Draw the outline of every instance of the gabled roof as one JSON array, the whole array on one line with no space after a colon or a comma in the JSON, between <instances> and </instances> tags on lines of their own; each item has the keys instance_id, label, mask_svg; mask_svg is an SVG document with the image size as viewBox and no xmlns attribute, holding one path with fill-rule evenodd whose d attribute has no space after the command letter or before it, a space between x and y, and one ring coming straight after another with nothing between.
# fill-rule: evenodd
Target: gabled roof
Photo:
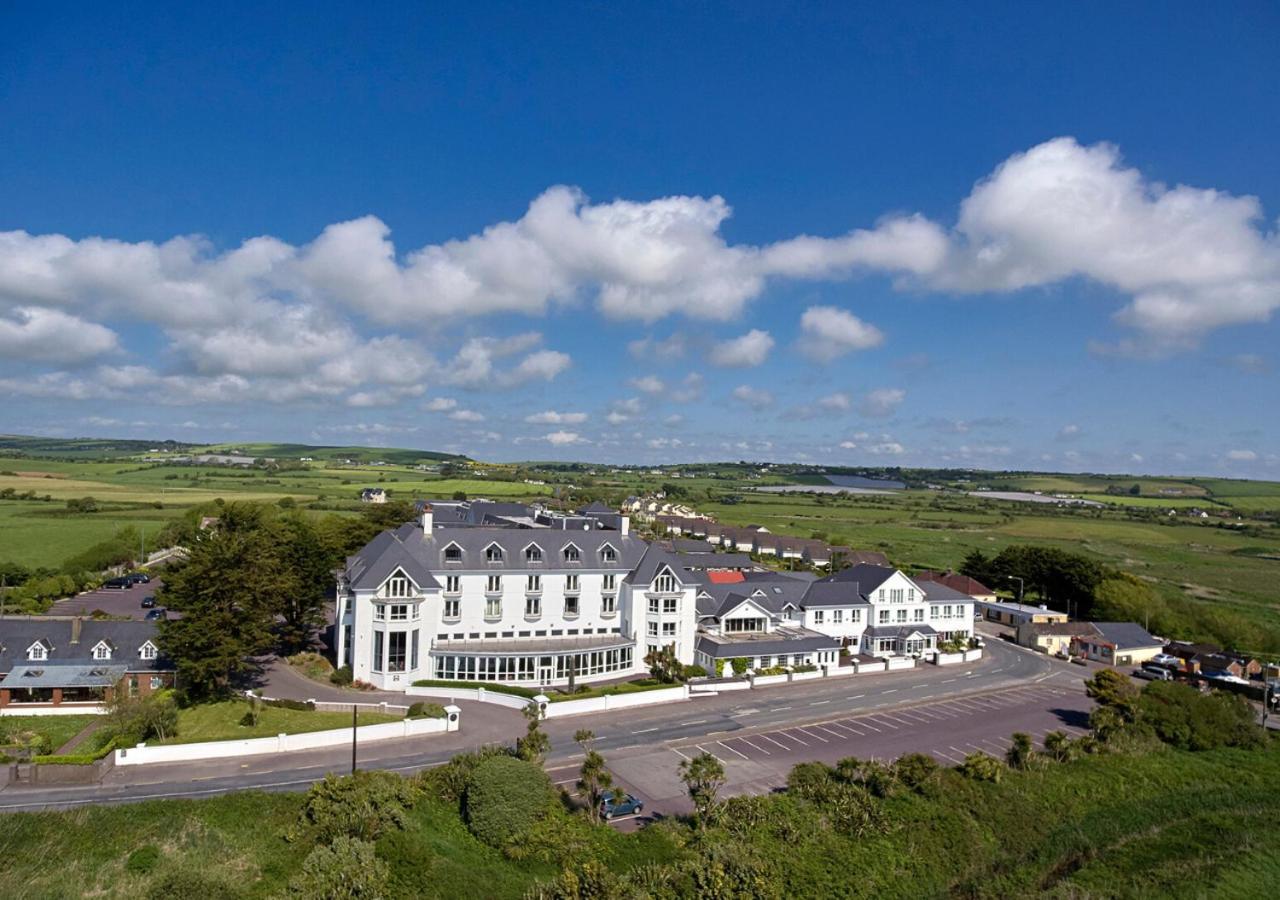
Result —
<instances>
[{"instance_id":1,"label":"gabled roof","mask_svg":"<svg viewBox=\"0 0 1280 900\"><path fill-rule=\"evenodd\" d=\"M39 642L48 649L48 658L39 665L55 666L61 664L101 665L101 661L92 660L93 647L104 641L120 651L114 659L126 663L131 671L172 670L171 662L161 658L146 660L138 658L138 649L149 641L158 648L157 623L133 620L128 621L80 619L80 640L76 643L71 642L73 620L49 617L11 618L0 619L0 672L6 672L19 666L32 666L33 662L27 659L27 649Z\"/></svg>"},{"instance_id":2,"label":"gabled roof","mask_svg":"<svg viewBox=\"0 0 1280 900\"><path fill-rule=\"evenodd\" d=\"M918 584L922 581L941 584L961 593L971 596L987 596L996 593L977 580L968 576L953 572L947 572L943 573L926 570L911 576ZM921 584L922 589L926 589L925 585Z\"/></svg>"},{"instance_id":3,"label":"gabled roof","mask_svg":"<svg viewBox=\"0 0 1280 900\"><path fill-rule=\"evenodd\" d=\"M1153 636L1140 625L1130 622L1092 622L1102 639L1112 644L1119 650L1162 646L1163 642Z\"/></svg>"},{"instance_id":4,"label":"gabled roof","mask_svg":"<svg viewBox=\"0 0 1280 900\"><path fill-rule=\"evenodd\" d=\"M932 603L965 602L972 602L974 598L971 595L955 589L948 585L936 582L915 582L928 601Z\"/></svg>"},{"instance_id":5,"label":"gabled roof","mask_svg":"<svg viewBox=\"0 0 1280 900\"><path fill-rule=\"evenodd\" d=\"M356 555L349 558L347 572L352 589L373 590L379 587L399 568L420 588L438 588L438 584L421 558L423 539L422 532L410 523L392 531L388 530L380 533Z\"/></svg>"},{"instance_id":6,"label":"gabled roof","mask_svg":"<svg viewBox=\"0 0 1280 900\"><path fill-rule=\"evenodd\" d=\"M857 583L822 580L810 584L801 604L805 608L822 608L864 606L868 604L859 592Z\"/></svg>"},{"instance_id":7,"label":"gabled roof","mask_svg":"<svg viewBox=\"0 0 1280 900\"><path fill-rule=\"evenodd\" d=\"M584 515L592 513L613 513L617 511L598 500L597 500L579 510L579 513Z\"/></svg>"},{"instance_id":8,"label":"gabled roof","mask_svg":"<svg viewBox=\"0 0 1280 900\"><path fill-rule=\"evenodd\" d=\"M844 582L854 582L863 597L868 597L898 571L891 567L861 563L851 567L840 570L826 577L823 581L839 583Z\"/></svg>"}]
</instances>

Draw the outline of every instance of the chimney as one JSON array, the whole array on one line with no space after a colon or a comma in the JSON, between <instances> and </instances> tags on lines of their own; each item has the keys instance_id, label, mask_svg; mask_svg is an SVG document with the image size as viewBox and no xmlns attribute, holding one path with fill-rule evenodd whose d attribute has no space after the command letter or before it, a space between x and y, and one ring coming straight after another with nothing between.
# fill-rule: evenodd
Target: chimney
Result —
<instances>
[{"instance_id":1,"label":"chimney","mask_svg":"<svg viewBox=\"0 0 1280 900\"><path fill-rule=\"evenodd\" d=\"M78 644L80 639L82 626L82 619L77 617L72 620L71 627L71 631L70 644Z\"/></svg>"},{"instance_id":2,"label":"chimney","mask_svg":"<svg viewBox=\"0 0 1280 900\"><path fill-rule=\"evenodd\" d=\"M421 513L421 525L425 536L431 536L433 529L433 510L430 504L426 503L422 508Z\"/></svg>"},{"instance_id":3,"label":"chimney","mask_svg":"<svg viewBox=\"0 0 1280 900\"><path fill-rule=\"evenodd\" d=\"M626 515L622 515L620 518L620 522L619 529L621 536L627 536L629 533L630 518Z\"/></svg>"}]
</instances>

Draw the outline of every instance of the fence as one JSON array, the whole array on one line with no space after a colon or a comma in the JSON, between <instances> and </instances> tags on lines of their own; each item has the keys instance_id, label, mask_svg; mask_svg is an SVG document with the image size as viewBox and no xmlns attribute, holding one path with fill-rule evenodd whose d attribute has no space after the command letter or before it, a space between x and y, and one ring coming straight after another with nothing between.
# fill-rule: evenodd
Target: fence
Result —
<instances>
[{"instance_id":1,"label":"fence","mask_svg":"<svg viewBox=\"0 0 1280 900\"><path fill-rule=\"evenodd\" d=\"M214 742L152 746L141 744L133 748L114 751L114 764L120 766L178 762L291 752L346 745L351 742L353 729L344 728L290 735L282 734L272 737ZM404 719L396 722L362 726L355 729L357 743L402 738L457 731L460 724L460 710L455 706L446 707L446 718Z\"/></svg>"}]
</instances>

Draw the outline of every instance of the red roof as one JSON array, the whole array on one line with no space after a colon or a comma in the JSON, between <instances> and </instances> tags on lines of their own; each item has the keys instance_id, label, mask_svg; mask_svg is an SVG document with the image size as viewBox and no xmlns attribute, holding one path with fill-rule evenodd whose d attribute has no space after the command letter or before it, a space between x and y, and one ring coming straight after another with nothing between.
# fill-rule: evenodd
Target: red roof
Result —
<instances>
[{"instance_id":1,"label":"red roof","mask_svg":"<svg viewBox=\"0 0 1280 900\"><path fill-rule=\"evenodd\" d=\"M994 592L975 579L958 573L951 572L941 573L926 571L912 576L917 579L939 583L965 594L972 596L981 596L994 594Z\"/></svg>"},{"instance_id":2,"label":"red roof","mask_svg":"<svg viewBox=\"0 0 1280 900\"><path fill-rule=\"evenodd\" d=\"M745 577L743 573L739 571L723 571L707 570L706 574L711 583L716 584L720 584L739 583L745 581Z\"/></svg>"}]
</instances>

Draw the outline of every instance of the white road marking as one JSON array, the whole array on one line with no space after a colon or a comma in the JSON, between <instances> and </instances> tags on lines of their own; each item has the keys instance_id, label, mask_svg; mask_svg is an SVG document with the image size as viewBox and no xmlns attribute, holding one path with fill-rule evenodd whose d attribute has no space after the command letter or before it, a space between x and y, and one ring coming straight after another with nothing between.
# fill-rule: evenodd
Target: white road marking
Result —
<instances>
[{"instance_id":1,"label":"white road marking","mask_svg":"<svg viewBox=\"0 0 1280 900\"><path fill-rule=\"evenodd\" d=\"M657 726L644 729L642 729L632 732L632 734L642 734L652 732L658 730Z\"/></svg>"},{"instance_id":2,"label":"white road marking","mask_svg":"<svg viewBox=\"0 0 1280 900\"><path fill-rule=\"evenodd\" d=\"M756 750L766 755L771 755L771 752L756 744L750 740L744 737L735 738L741 741Z\"/></svg>"},{"instance_id":3,"label":"white road marking","mask_svg":"<svg viewBox=\"0 0 1280 900\"><path fill-rule=\"evenodd\" d=\"M837 738L844 738L848 735L844 735L824 725L815 725L814 727L826 732Z\"/></svg>"},{"instance_id":4,"label":"white road marking","mask_svg":"<svg viewBox=\"0 0 1280 900\"><path fill-rule=\"evenodd\" d=\"M744 759L750 759L747 755L742 753L734 748L725 744L723 741L717 741L716 743L728 750L729 750Z\"/></svg>"},{"instance_id":5,"label":"white road marking","mask_svg":"<svg viewBox=\"0 0 1280 900\"><path fill-rule=\"evenodd\" d=\"M670 750L678 755L685 760L690 760L691 758L676 748L672 747Z\"/></svg>"},{"instance_id":6,"label":"white road marking","mask_svg":"<svg viewBox=\"0 0 1280 900\"><path fill-rule=\"evenodd\" d=\"M827 699L825 700L819 700L810 702L809 706L826 704L831 702L831 700Z\"/></svg>"},{"instance_id":7,"label":"white road marking","mask_svg":"<svg viewBox=\"0 0 1280 900\"><path fill-rule=\"evenodd\" d=\"M808 747L808 742L789 733L789 731L782 731L774 732L780 735Z\"/></svg>"},{"instance_id":8,"label":"white road marking","mask_svg":"<svg viewBox=\"0 0 1280 900\"><path fill-rule=\"evenodd\" d=\"M798 728L807 735L815 738L825 743L829 742L829 739L813 733L805 726L799 726Z\"/></svg>"},{"instance_id":9,"label":"white road marking","mask_svg":"<svg viewBox=\"0 0 1280 900\"><path fill-rule=\"evenodd\" d=\"M762 739L766 740L785 750L789 750L793 749L768 736L768 735L762 734L756 736Z\"/></svg>"}]
</instances>

